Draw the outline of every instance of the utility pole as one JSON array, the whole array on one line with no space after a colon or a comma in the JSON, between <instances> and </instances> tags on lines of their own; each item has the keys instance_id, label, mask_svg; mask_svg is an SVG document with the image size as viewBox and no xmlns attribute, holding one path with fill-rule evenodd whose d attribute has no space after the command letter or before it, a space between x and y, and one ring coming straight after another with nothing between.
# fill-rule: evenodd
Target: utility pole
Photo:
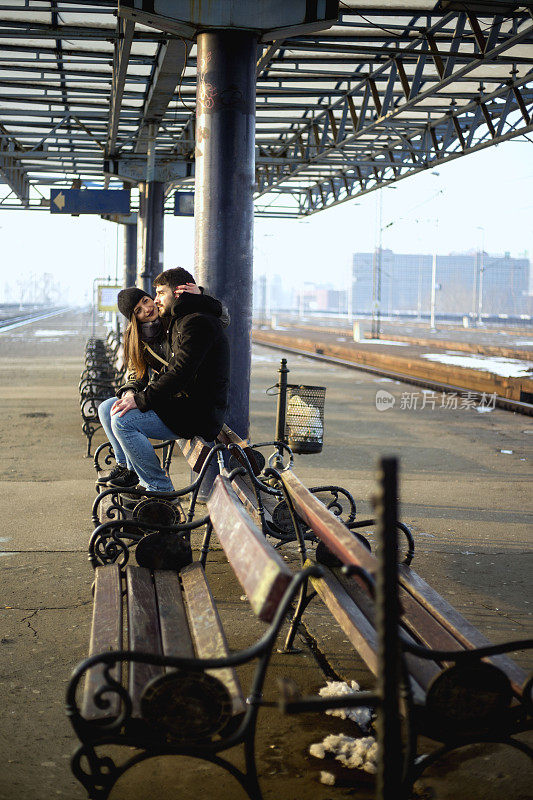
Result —
<instances>
[{"instance_id":1,"label":"utility pole","mask_svg":"<svg viewBox=\"0 0 533 800\"><path fill-rule=\"evenodd\" d=\"M438 254L434 253L432 263L431 295L430 316L430 329L435 331L435 315L436 293L436 275L437 259L437 255Z\"/></svg>"},{"instance_id":2,"label":"utility pole","mask_svg":"<svg viewBox=\"0 0 533 800\"><path fill-rule=\"evenodd\" d=\"M478 280L478 295L477 318L477 322L478 326L482 325L483 286L484 262L484 250L485 244L484 240L485 230L482 226L477 226L477 229L481 231L481 249L479 253L478 264L479 275Z\"/></svg>"},{"instance_id":3,"label":"utility pole","mask_svg":"<svg viewBox=\"0 0 533 800\"><path fill-rule=\"evenodd\" d=\"M372 338L379 338L380 334L380 314L381 292L382 253L382 227L383 191L380 187L378 205L379 209L378 222L378 244L374 254L373 265L372 313L372 321L371 328Z\"/></svg>"}]
</instances>

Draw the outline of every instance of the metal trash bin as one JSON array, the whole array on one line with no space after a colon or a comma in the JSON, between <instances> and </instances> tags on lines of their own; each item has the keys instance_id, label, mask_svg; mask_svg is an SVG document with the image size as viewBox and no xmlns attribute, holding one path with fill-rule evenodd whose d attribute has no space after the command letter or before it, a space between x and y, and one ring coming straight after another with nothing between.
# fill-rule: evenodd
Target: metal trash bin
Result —
<instances>
[{"instance_id":1,"label":"metal trash bin","mask_svg":"<svg viewBox=\"0 0 533 800\"><path fill-rule=\"evenodd\" d=\"M293 452L297 454L321 453L323 444L325 395L326 387L318 386L287 384L287 392L285 424L285 439Z\"/></svg>"}]
</instances>

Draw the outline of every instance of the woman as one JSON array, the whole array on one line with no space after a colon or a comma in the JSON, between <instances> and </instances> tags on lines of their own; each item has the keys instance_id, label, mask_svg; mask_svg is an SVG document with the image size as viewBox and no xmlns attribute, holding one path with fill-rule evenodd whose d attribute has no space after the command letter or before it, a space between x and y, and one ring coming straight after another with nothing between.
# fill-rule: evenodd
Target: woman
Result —
<instances>
[{"instance_id":1,"label":"woman","mask_svg":"<svg viewBox=\"0 0 533 800\"><path fill-rule=\"evenodd\" d=\"M114 452L116 465L109 475L98 480L98 484L122 488L130 488L139 484L139 478L113 431L111 423L112 409L118 398L141 391L147 386L151 375L160 374L165 371L168 365L169 354L165 327L159 315L158 309L150 295L137 287L130 287L118 293L118 308L129 321L124 337L124 360L129 370L126 381L117 391L117 395L101 403L98 410L100 420ZM209 305L213 314L220 317L223 325L227 325L229 321L226 309L214 298L204 295L204 299ZM191 276L191 282L178 286L173 293L177 299L182 293L200 294L204 291L195 284ZM170 430L168 438L176 438Z\"/></svg>"}]
</instances>

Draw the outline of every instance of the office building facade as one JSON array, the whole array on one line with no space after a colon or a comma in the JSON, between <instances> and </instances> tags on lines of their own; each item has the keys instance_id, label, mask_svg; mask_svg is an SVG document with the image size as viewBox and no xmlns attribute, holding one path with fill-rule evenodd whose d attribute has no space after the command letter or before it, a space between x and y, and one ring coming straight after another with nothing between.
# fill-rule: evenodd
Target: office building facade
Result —
<instances>
[{"instance_id":1,"label":"office building facade","mask_svg":"<svg viewBox=\"0 0 533 800\"><path fill-rule=\"evenodd\" d=\"M529 287L530 262L528 258L512 258L508 252L503 256L494 256L487 253L462 254L436 255L436 312L478 316L480 289L482 314L499 314L518 315L531 313L532 299L528 293ZM380 288L380 303L381 313L408 312L427 315L430 311L433 256L425 254L398 254L382 248L380 259L379 253L354 253L353 258L352 281L352 309L354 313L371 311L374 297Z\"/></svg>"}]
</instances>

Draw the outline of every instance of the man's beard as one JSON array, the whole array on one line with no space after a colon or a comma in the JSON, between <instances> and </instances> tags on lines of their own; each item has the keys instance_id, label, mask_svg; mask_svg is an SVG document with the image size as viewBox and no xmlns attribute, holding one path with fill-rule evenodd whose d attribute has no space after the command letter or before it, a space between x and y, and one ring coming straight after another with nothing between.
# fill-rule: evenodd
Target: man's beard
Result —
<instances>
[{"instance_id":1,"label":"man's beard","mask_svg":"<svg viewBox=\"0 0 533 800\"><path fill-rule=\"evenodd\" d=\"M164 330L167 331L170 325L171 319L171 315L170 310L166 311L162 306L158 307L159 314L159 318L158 318L162 325Z\"/></svg>"}]
</instances>

